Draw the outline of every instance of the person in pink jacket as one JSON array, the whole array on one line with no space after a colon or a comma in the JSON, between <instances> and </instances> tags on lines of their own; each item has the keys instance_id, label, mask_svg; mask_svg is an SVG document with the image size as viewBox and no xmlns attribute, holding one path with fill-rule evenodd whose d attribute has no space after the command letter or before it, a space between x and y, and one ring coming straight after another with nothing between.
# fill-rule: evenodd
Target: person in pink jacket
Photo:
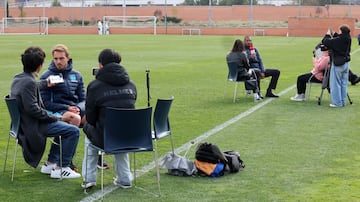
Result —
<instances>
[{"instance_id":1,"label":"person in pink jacket","mask_svg":"<svg viewBox=\"0 0 360 202\"><path fill-rule=\"evenodd\" d=\"M313 68L311 72L300 75L297 78L297 94L293 97L290 98L291 100L296 101L304 101L306 100L305 93L306 89L306 85L310 78L310 82L313 82L322 83L323 78L325 69L330 68L329 64L330 58L328 51L324 46L321 50L321 57L319 57L314 54L314 56L312 59L313 64Z\"/></svg>"}]
</instances>

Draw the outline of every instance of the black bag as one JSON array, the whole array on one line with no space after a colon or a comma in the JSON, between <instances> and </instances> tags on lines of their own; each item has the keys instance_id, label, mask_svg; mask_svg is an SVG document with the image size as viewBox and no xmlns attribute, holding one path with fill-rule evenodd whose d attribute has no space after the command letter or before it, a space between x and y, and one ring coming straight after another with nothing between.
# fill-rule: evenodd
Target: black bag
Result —
<instances>
[{"instance_id":1,"label":"black bag","mask_svg":"<svg viewBox=\"0 0 360 202\"><path fill-rule=\"evenodd\" d=\"M227 151L223 152L228 162L227 164L227 168L226 168L230 173L234 173L238 172L244 168L245 168L245 164L244 163L242 159L241 161L240 154L238 152L234 151Z\"/></svg>"},{"instance_id":2,"label":"black bag","mask_svg":"<svg viewBox=\"0 0 360 202\"><path fill-rule=\"evenodd\" d=\"M251 80L246 80L245 83L245 89L248 90L256 90L257 88L257 81L253 79Z\"/></svg>"},{"instance_id":3,"label":"black bag","mask_svg":"<svg viewBox=\"0 0 360 202\"><path fill-rule=\"evenodd\" d=\"M344 64L348 61L348 57L346 56L334 56L333 58L333 62L335 66L340 66Z\"/></svg>"},{"instance_id":4,"label":"black bag","mask_svg":"<svg viewBox=\"0 0 360 202\"><path fill-rule=\"evenodd\" d=\"M216 164L220 162L226 164L227 162L227 161L224 155L220 150L217 145L216 145L206 142L202 143L200 143L197 148L195 154L195 158L200 161Z\"/></svg>"}]
</instances>

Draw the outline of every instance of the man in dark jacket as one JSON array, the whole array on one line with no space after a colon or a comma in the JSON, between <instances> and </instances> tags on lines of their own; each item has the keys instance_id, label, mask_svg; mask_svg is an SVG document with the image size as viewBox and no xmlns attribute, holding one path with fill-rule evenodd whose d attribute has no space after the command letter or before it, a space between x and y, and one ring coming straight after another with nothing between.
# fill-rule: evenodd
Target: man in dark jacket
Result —
<instances>
[{"instance_id":1,"label":"man in dark jacket","mask_svg":"<svg viewBox=\"0 0 360 202\"><path fill-rule=\"evenodd\" d=\"M245 36L244 38L245 50L249 60L250 67L254 69L257 75L258 85L260 91L260 79L266 78L267 77L271 77L271 79L265 95L267 97L273 98L277 98L280 97L272 92L272 91L276 89L278 80L280 75L280 70L273 68L274 69L266 68L265 68L259 52L258 49L253 46L252 40L250 36Z\"/></svg>"},{"instance_id":2,"label":"man in dark jacket","mask_svg":"<svg viewBox=\"0 0 360 202\"><path fill-rule=\"evenodd\" d=\"M22 147L25 160L30 166L36 168L40 161L45 150L47 137L55 137L55 141L59 141L59 136L61 136L62 146L62 165L59 164L60 151L57 145L52 144L48 157L48 161L41 168L41 173L49 174L53 178L79 178L80 174L72 171L69 166L77 146L80 133L78 127L66 123L70 117L66 115L57 117L48 114L44 107L40 94L40 88L51 85L48 80L42 80L40 83L35 80L43 65L45 54L41 48L37 47L28 47L21 56L23 67L23 73L17 74L14 78L11 87L11 97L16 98L21 116L19 139L19 143Z\"/></svg>"},{"instance_id":3,"label":"man in dark jacket","mask_svg":"<svg viewBox=\"0 0 360 202\"><path fill-rule=\"evenodd\" d=\"M96 157L98 151L86 146L91 143L101 148L104 147L103 137L104 125L104 118L105 110L107 107L124 108L135 108L135 102L137 98L137 92L135 84L130 79L125 69L120 65L121 59L120 55L116 52L110 49L105 49L100 52L98 59L99 65L99 70L96 76L96 80L92 81L87 87L86 104L86 118L87 122L84 125L84 131L86 135L85 142L85 153L83 161L82 170L84 181L82 185L83 188L88 188L96 185L97 174L96 167L97 158ZM120 154L114 154L117 174L113 184L123 188L130 188L131 186L132 177L129 163L128 154L124 153Z\"/></svg>"},{"instance_id":4,"label":"man in dark jacket","mask_svg":"<svg viewBox=\"0 0 360 202\"><path fill-rule=\"evenodd\" d=\"M53 47L52 52L53 58L48 68L48 70L43 73L40 79L45 79L51 76L59 75L62 80L54 85L47 88L41 89L41 95L46 109L52 113L61 115L66 112L74 113L74 116L78 117L78 120L76 120L71 124L79 126L81 117L83 117L85 109L85 89L83 79L81 73L73 69L72 61L68 49L64 44L58 44Z\"/></svg>"},{"instance_id":5,"label":"man in dark jacket","mask_svg":"<svg viewBox=\"0 0 360 202\"><path fill-rule=\"evenodd\" d=\"M62 44L58 44L53 47L51 51L53 58L49 66L47 71L44 72L40 79L45 79L51 76L59 76L62 80L49 87L41 89L41 96L44 103L45 107L48 112L58 116L65 113L70 114L72 118L69 122L71 124L78 126L78 127L84 124L85 120L85 89L83 79L81 74L73 68L73 63L68 48ZM101 156L99 154L98 167L104 169L110 169L109 165L105 163L101 167ZM77 172L77 168L72 161L70 166L73 170Z\"/></svg>"}]
</instances>

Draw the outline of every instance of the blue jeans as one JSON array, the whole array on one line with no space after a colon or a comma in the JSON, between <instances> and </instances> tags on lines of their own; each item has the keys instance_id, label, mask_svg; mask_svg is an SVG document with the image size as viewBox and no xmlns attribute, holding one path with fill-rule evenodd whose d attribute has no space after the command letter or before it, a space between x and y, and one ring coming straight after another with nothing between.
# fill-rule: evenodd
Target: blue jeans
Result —
<instances>
[{"instance_id":1,"label":"blue jeans","mask_svg":"<svg viewBox=\"0 0 360 202\"><path fill-rule=\"evenodd\" d=\"M58 145L52 144L50 150L48 157L48 162L55 163L60 166L64 167L68 167L69 166L76 151L77 146L80 134L79 128L76 126L60 121L57 121L52 123L48 124L48 132L47 136L49 137L53 137L55 138L55 142L59 143L59 136L61 136L62 144L62 165L60 165L60 150Z\"/></svg>"},{"instance_id":2,"label":"blue jeans","mask_svg":"<svg viewBox=\"0 0 360 202\"><path fill-rule=\"evenodd\" d=\"M332 104L336 105L337 106L344 106L346 105L347 91L348 80L349 70L349 64L347 61L345 64L340 66L336 66L332 63L330 74L330 91Z\"/></svg>"},{"instance_id":3,"label":"blue jeans","mask_svg":"<svg viewBox=\"0 0 360 202\"><path fill-rule=\"evenodd\" d=\"M84 157L82 167L82 174L84 181L89 182L96 182L97 176L98 150L88 145L92 143L90 141L86 136L85 138L85 142ZM117 154L114 154L115 168L117 175L117 181L122 184L131 184L132 178L133 180L132 174L130 170L130 165L128 155L127 153L121 153ZM86 152L87 149L87 154Z\"/></svg>"}]
</instances>

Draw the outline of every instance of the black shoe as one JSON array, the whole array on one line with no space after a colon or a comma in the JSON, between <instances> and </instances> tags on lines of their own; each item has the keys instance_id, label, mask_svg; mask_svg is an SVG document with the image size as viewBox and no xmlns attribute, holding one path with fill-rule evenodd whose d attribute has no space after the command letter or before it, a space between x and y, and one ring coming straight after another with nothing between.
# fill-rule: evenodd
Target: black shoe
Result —
<instances>
[{"instance_id":1,"label":"black shoe","mask_svg":"<svg viewBox=\"0 0 360 202\"><path fill-rule=\"evenodd\" d=\"M97 168L105 170L106 169L110 169L110 167L104 160L103 165L102 167L101 162L101 156L99 156L98 163L97 164Z\"/></svg>"},{"instance_id":2,"label":"black shoe","mask_svg":"<svg viewBox=\"0 0 360 202\"><path fill-rule=\"evenodd\" d=\"M360 83L360 77L357 77L357 78L351 81L351 85L356 85L359 81Z\"/></svg>"},{"instance_id":3,"label":"black shoe","mask_svg":"<svg viewBox=\"0 0 360 202\"><path fill-rule=\"evenodd\" d=\"M273 92L268 92L267 94L266 92L266 97L274 98L278 98L279 96L275 94L271 93Z\"/></svg>"}]
</instances>

